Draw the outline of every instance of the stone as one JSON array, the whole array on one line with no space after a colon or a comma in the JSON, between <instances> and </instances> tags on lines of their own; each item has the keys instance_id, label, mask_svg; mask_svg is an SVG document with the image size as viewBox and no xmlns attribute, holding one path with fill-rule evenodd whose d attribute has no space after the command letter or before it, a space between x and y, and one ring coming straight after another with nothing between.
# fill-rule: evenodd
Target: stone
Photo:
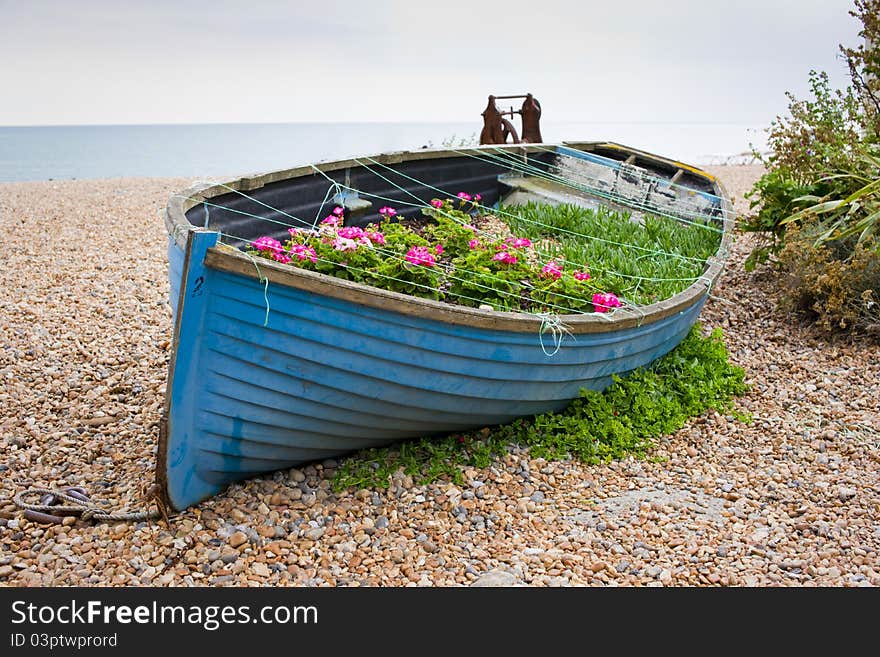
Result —
<instances>
[{"instance_id":1,"label":"stone","mask_svg":"<svg viewBox=\"0 0 880 657\"><path fill-rule=\"evenodd\" d=\"M510 587L517 586L519 582L516 576L512 573L505 570L495 569L481 574L475 581L471 583L471 587Z\"/></svg>"},{"instance_id":2,"label":"stone","mask_svg":"<svg viewBox=\"0 0 880 657\"><path fill-rule=\"evenodd\" d=\"M220 560L228 564L233 563L239 559L240 553L235 549L229 546L225 546L222 550L220 556Z\"/></svg>"},{"instance_id":3,"label":"stone","mask_svg":"<svg viewBox=\"0 0 880 657\"><path fill-rule=\"evenodd\" d=\"M308 529L304 532L304 536L309 540L316 541L322 538L326 530L322 527L314 527Z\"/></svg>"},{"instance_id":4,"label":"stone","mask_svg":"<svg viewBox=\"0 0 880 657\"><path fill-rule=\"evenodd\" d=\"M841 486L838 490L838 498L842 501L847 501L853 498L857 495L857 490L851 487Z\"/></svg>"},{"instance_id":5,"label":"stone","mask_svg":"<svg viewBox=\"0 0 880 657\"><path fill-rule=\"evenodd\" d=\"M254 574L260 577L266 578L271 576L271 572L269 568L265 563L261 562L257 562L252 565L251 570Z\"/></svg>"},{"instance_id":6,"label":"stone","mask_svg":"<svg viewBox=\"0 0 880 657\"><path fill-rule=\"evenodd\" d=\"M230 535L227 541L228 545L233 548L237 548L242 545L248 542L248 537L243 531L237 531Z\"/></svg>"}]
</instances>

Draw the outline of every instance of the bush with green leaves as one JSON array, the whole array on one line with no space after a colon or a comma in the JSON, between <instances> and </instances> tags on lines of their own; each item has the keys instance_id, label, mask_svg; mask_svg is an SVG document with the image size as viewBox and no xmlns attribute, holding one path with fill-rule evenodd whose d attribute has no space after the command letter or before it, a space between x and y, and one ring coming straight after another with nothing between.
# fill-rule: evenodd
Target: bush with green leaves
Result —
<instances>
[{"instance_id":1,"label":"bush with green leaves","mask_svg":"<svg viewBox=\"0 0 880 657\"><path fill-rule=\"evenodd\" d=\"M767 170L747 196L752 212L740 222L741 228L765 237L746 259L746 270L770 260L785 276L791 307L811 308L823 328L876 329L877 322L872 305L856 301L868 290L873 290L873 273L880 258L880 242L875 238L880 220L880 17L880 0L856 0L852 15L861 21L864 43L854 48L839 47L851 73L851 84L844 90L831 90L827 74L810 71L811 98L800 100L789 94L788 117L778 117L768 128L770 155L761 158ZM815 263L826 262L836 273L834 286L816 285ZM851 285L852 303L838 299L843 283ZM822 249L821 253L797 253L802 249ZM853 309L865 309L861 316L853 317ZM794 227L797 238L788 239L788 234Z\"/></svg>"}]
</instances>

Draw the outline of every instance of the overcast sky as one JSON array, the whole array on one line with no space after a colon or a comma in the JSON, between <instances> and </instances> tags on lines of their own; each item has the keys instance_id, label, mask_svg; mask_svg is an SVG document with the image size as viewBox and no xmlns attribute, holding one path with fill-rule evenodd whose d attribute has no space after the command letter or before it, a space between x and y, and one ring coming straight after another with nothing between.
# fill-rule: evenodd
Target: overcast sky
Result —
<instances>
[{"instance_id":1,"label":"overcast sky","mask_svg":"<svg viewBox=\"0 0 880 657\"><path fill-rule=\"evenodd\" d=\"M0 0L0 125L332 121L470 121L478 118L489 94L533 92L542 103L545 121L648 121L766 123L786 108L785 90L804 95L810 68L827 70L838 84L846 80L836 45L857 43L859 23L848 15L851 0L431 0L320 0L312 2L265 0Z\"/></svg>"}]
</instances>

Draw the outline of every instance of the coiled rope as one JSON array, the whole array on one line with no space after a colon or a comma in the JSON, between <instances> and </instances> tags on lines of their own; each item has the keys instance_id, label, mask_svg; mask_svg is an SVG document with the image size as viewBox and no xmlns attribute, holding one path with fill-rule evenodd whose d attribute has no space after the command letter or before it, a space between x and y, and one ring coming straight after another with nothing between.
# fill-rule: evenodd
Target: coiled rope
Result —
<instances>
[{"instance_id":1,"label":"coiled rope","mask_svg":"<svg viewBox=\"0 0 880 657\"><path fill-rule=\"evenodd\" d=\"M71 487L60 490L41 488L33 488L17 493L13 499L16 506L24 510L24 517L32 521L47 524L62 524L65 516L74 516L86 521L93 520L100 522L137 522L155 519L162 517L167 521L167 515L161 501L156 497L158 509L133 512L112 512L100 506L89 498L84 489L77 487ZM27 498L37 498L39 502L27 501Z\"/></svg>"}]
</instances>

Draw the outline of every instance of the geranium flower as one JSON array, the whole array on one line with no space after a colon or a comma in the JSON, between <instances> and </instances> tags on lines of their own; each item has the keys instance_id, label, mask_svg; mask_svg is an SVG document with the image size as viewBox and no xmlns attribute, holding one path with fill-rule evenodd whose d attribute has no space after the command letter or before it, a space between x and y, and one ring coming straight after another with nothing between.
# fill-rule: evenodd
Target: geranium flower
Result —
<instances>
[{"instance_id":1,"label":"geranium flower","mask_svg":"<svg viewBox=\"0 0 880 657\"><path fill-rule=\"evenodd\" d=\"M594 311L601 313L607 312L613 308L621 307L621 301L612 293L595 293L592 298L592 302L594 306Z\"/></svg>"},{"instance_id":2,"label":"geranium flower","mask_svg":"<svg viewBox=\"0 0 880 657\"><path fill-rule=\"evenodd\" d=\"M358 247L358 243L354 240L342 237L337 237L333 242L333 246L335 250L340 251L355 251Z\"/></svg>"},{"instance_id":3,"label":"geranium flower","mask_svg":"<svg viewBox=\"0 0 880 657\"><path fill-rule=\"evenodd\" d=\"M337 216L341 216L344 214L344 210L341 206L337 206L333 209L332 213Z\"/></svg>"},{"instance_id":4,"label":"geranium flower","mask_svg":"<svg viewBox=\"0 0 880 657\"><path fill-rule=\"evenodd\" d=\"M410 248L405 257L408 262L415 265L420 265L428 267L432 267L436 264L436 260L427 247L419 246L415 246Z\"/></svg>"},{"instance_id":5,"label":"geranium flower","mask_svg":"<svg viewBox=\"0 0 880 657\"><path fill-rule=\"evenodd\" d=\"M301 244L293 244L290 250L291 254L301 260L305 260L307 259L314 263L317 261L317 255L314 249L309 246Z\"/></svg>"},{"instance_id":6,"label":"geranium flower","mask_svg":"<svg viewBox=\"0 0 880 657\"><path fill-rule=\"evenodd\" d=\"M341 228L338 232L338 236L343 238L356 240L357 239L364 237L364 232L362 228L355 226L349 226Z\"/></svg>"},{"instance_id":7,"label":"geranium flower","mask_svg":"<svg viewBox=\"0 0 880 657\"><path fill-rule=\"evenodd\" d=\"M320 222L324 225L335 226L339 226L342 220L338 217L333 215L329 215Z\"/></svg>"},{"instance_id":8,"label":"geranium flower","mask_svg":"<svg viewBox=\"0 0 880 657\"><path fill-rule=\"evenodd\" d=\"M381 207L378 212L382 215L386 217L390 217L396 215L397 211L393 208L388 206Z\"/></svg>"},{"instance_id":9,"label":"geranium flower","mask_svg":"<svg viewBox=\"0 0 880 657\"><path fill-rule=\"evenodd\" d=\"M482 198L480 194L478 193L474 195L473 200L474 202L478 202L481 201Z\"/></svg>"},{"instance_id":10,"label":"geranium flower","mask_svg":"<svg viewBox=\"0 0 880 657\"><path fill-rule=\"evenodd\" d=\"M468 247L472 250L480 248L480 241L477 239L473 239L468 242Z\"/></svg>"},{"instance_id":11,"label":"geranium flower","mask_svg":"<svg viewBox=\"0 0 880 657\"><path fill-rule=\"evenodd\" d=\"M549 261L542 269L542 275L546 277L551 278L557 279L561 277L563 272L559 265L554 261Z\"/></svg>"},{"instance_id":12,"label":"geranium flower","mask_svg":"<svg viewBox=\"0 0 880 657\"><path fill-rule=\"evenodd\" d=\"M500 251L493 256L493 260L502 262L506 264L515 264L517 261L517 257L511 254L506 251Z\"/></svg>"},{"instance_id":13,"label":"geranium flower","mask_svg":"<svg viewBox=\"0 0 880 657\"><path fill-rule=\"evenodd\" d=\"M510 237L505 242L515 248L526 248L530 247L532 243L529 239L525 238Z\"/></svg>"},{"instance_id":14,"label":"geranium flower","mask_svg":"<svg viewBox=\"0 0 880 657\"><path fill-rule=\"evenodd\" d=\"M457 197L463 201L471 201L472 198L470 194L466 194L468 193L462 191L457 194Z\"/></svg>"},{"instance_id":15,"label":"geranium flower","mask_svg":"<svg viewBox=\"0 0 880 657\"><path fill-rule=\"evenodd\" d=\"M369 240L375 244L382 245L386 243L384 234L380 232L374 231L366 231L365 235Z\"/></svg>"},{"instance_id":16,"label":"geranium flower","mask_svg":"<svg viewBox=\"0 0 880 657\"><path fill-rule=\"evenodd\" d=\"M433 207L438 209L442 207L444 202L440 200L435 198L430 201L430 203Z\"/></svg>"},{"instance_id":17,"label":"geranium flower","mask_svg":"<svg viewBox=\"0 0 880 657\"><path fill-rule=\"evenodd\" d=\"M444 251L443 247L442 245L438 243L435 247L435 251L437 255L441 255Z\"/></svg>"},{"instance_id":18,"label":"geranium flower","mask_svg":"<svg viewBox=\"0 0 880 657\"><path fill-rule=\"evenodd\" d=\"M254 247L259 251L268 251L274 254L282 252L282 246L280 242L269 236L261 236L253 242Z\"/></svg>"},{"instance_id":19,"label":"geranium flower","mask_svg":"<svg viewBox=\"0 0 880 657\"><path fill-rule=\"evenodd\" d=\"M291 258L286 253L282 252L278 253L273 253L273 259L283 264L287 264L291 262Z\"/></svg>"},{"instance_id":20,"label":"geranium flower","mask_svg":"<svg viewBox=\"0 0 880 657\"><path fill-rule=\"evenodd\" d=\"M581 281L585 281L590 279L590 274L585 271L574 271L573 275L575 279Z\"/></svg>"}]
</instances>

